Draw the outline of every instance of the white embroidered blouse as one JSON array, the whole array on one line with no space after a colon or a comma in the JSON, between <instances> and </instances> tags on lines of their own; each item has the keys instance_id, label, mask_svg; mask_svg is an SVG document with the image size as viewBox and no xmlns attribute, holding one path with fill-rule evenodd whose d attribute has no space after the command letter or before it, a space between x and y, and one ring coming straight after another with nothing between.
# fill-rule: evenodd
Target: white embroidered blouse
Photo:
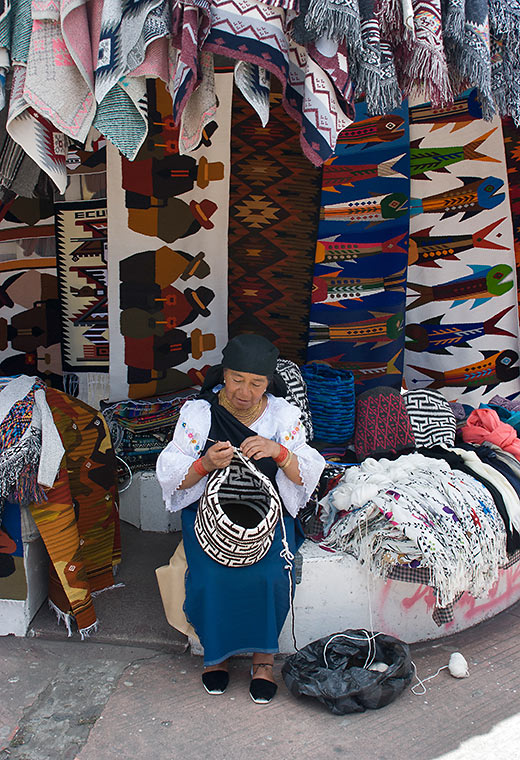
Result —
<instances>
[{"instance_id":1,"label":"white embroidered blouse","mask_svg":"<svg viewBox=\"0 0 520 760\"><path fill-rule=\"evenodd\" d=\"M305 431L300 419L300 409L283 399L267 394L267 406L261 416L248 427L256 434L275 441L287 447L297 456L302 485L295 484L279 468L276 477L279 492L286 509L293 517L307 503L319 480L325 461L321 454L306 443ZM184 403L172 440L159 455L156 468L158 480L161 486L166 507L170 511L175 512L196 501L202 496L207 480L207 476L190 488L179 490L179 486L183 481L192 463L200 456L208 437L211 424L210 404L203 400L193 400Z\"/></svg>"}]
</instances>

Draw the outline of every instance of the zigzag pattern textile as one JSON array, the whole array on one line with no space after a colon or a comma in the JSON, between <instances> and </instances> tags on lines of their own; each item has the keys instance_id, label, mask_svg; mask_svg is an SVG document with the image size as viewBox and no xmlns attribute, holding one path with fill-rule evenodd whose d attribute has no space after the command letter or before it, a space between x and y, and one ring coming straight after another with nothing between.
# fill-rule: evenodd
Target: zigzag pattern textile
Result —
<instances>
[{"instance_id":1,"label":"zigzag pattern textile","mask_svg":"<svg viewBox=\"0 0 520 760\"><path fill-rule=\"evenodd\" d=\"M502 396L519 392L517 295L514 272L515 262L511 211L507 198L508 177L500 118L485 122L474 90L455 100L453 107L440 111L427 104L411 107L410 112L411 163L411 197L410 248L407 296L405 382L407 389L423 388L440 389L449 401L461 400L475 407L489 398L499 383Z\"/></svg>"},{"instance_id":2,"label":"zigzag pattern textile","mask_svg":"<svg viewBox=\"0 0 520 760\"><path fill-rule=\"evenodd\" d=\"M409 206L409 169L408 108L397 108L385 116L367 117L365 103L356 105L357 120L340 135L334 156L324 164L320 219L316 249L307 361L322 361L352 371L355 378L357 392L382 384L397 388L401 387L404 341L404 319L408 248Z\"/></svg>"},{"instance_id":3,"label":"zigzag pattern textile","mask_svg":"<svg viewBox=\"0 0 520 760\"><path fill-rule=\"evenodd\" d=\"M254 332L264 335L277 346L282 356L300 365L305 362L315 242L317 234L321 171L310 164L300 150L298 125L284 112L281 93L271 92L269 129L263 129L254 110L235 89L232 114L228 285L229 291L229 337L246 332Z\"/></svg>"}]
</instances>

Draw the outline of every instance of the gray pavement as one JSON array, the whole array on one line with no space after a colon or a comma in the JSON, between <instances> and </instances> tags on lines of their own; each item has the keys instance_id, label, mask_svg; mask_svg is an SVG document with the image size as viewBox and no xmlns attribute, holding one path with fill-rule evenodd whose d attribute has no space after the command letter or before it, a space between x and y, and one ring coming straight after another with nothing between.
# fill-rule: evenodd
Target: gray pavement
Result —
<instances>
[{"instance_id":1,"label":"gray pavement","mask_svg":"<svg viewBox=\"0 0 520 760\"><path fill-rule=\"evenodd\" d=\"M418 697L408 691L382 710L335 717L315 701L293 698L287 691L279 674L281 659L276 664L280 685L276 699L268 706L256 706L248 697L248 660L239 657L233 661L230 687L224 696L210 697L200 684L202 661L186 652L102 643L93 638L83 643L69 639L58 641L45 638L0 638L0 760L255 760L272 756L282 760L325 760L350 756L355 760L431 760L442 757L446 760L520 759L520 603L502 614L467 631L434 642L412 646L414 662L422 679L446 664L452 651L461 651L469 662L470 677L456 680L445 670L426 684L427 694Z\"/></svg>"}]
</instances>

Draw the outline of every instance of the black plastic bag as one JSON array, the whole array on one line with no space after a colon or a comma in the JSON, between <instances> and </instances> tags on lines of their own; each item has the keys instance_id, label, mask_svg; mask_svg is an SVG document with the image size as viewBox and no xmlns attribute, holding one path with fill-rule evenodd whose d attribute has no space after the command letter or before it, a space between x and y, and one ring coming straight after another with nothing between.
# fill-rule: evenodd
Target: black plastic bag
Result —
<instances>
[{"instance_id":1,"label":"black plastic bag","mask_svg":"<svg viewBox=\"0 0 520 760\"><path fill-rule=\"evenodd\" d=\"M413 670L409 647L406 643L386 634L375 634L371 642L364 630L347 630L340 633L325 637L311 643L287 658L282 668L282 675L288 688L294 696L304 695L314 697L325 704L333 714L338 715L383 707L393 701L412 682ZM380 672L367 669L374 663L384 663L389 666L386 671Z\"/></svg>"}]
</instances>

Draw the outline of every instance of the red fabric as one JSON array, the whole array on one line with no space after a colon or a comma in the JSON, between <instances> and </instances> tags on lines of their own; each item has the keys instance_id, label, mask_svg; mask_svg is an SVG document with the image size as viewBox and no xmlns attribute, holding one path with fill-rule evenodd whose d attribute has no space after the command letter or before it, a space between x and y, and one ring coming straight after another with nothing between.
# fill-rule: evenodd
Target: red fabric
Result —
<instances>
[{"instance_id":1,"label":"red fabric","mask_svg":"<svg viewBox=\"0 0 520 760\"><path fill-rule=\"evenodd\" d=\"M516 430L510 425L501 421L496 411L489 409L476 409L471 412L468 418L467 423L462 429L462 435L465 442L482 444L485 440L497 445L504 450L512 454L520 461L520 441L517 436Z\"/></svg>"}]
</instances>

